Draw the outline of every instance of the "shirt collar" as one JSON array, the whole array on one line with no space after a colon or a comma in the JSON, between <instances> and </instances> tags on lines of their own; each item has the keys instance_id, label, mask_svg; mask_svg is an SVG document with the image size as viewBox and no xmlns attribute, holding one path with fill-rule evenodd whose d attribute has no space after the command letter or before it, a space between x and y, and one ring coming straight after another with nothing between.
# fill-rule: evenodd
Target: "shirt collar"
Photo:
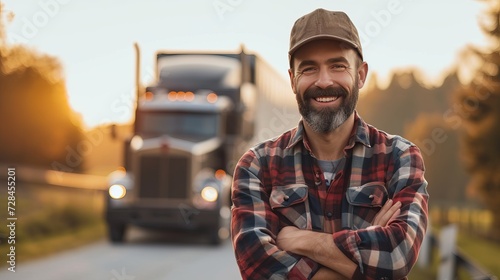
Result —
<instances>
[{"instance_id":1,"label":"shirt collar","mask_svg":"<svg viewBox=\"0 0 500 280\"><path fill-rule=\"evenodd\" d=\"M348 149L353 147L357 143L361 143L367 147L371 147L369 140L369 130L368 126L362 119L358 114L357 111L354 111L355 117L354 127L352 131L350 139L346 148ZM307 148L308 146L307 142L304 136L305 136L305 132L303 123L303 119L301 119L288 144L286 148L291 148L297 144L302 141Z\"/></svg>"}]
</instances>

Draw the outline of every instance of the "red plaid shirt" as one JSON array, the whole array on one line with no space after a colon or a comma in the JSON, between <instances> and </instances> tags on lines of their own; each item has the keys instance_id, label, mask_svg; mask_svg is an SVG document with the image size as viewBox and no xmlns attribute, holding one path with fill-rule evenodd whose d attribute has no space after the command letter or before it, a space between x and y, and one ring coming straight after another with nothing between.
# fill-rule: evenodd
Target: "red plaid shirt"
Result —
<instances>
[{"instance_id":1,"label":"red plaid shirt","mask_svg":"<svg viewBox=\"0 0 500 280\"><path fill-rule=\"evenodd\" d=\"M416 261L421 243L426 231L428 194L426 190L427 184L424 178L424 165L419 149L408 141L398 136L389 135L365 123L356 113L354 128L348 144L344 149L343 168L339 170L328 187L322 172L306 141L302 122L295 128L274 139L258 144L242 156L235 170L232 194L232 238L237 262L244 279L310 279L321 266L308 258L281 250L276 245L276 238L281 228L292 225L302 229L331 233L335 243L345 255L358 264L358 273L362 273L366 279L400 279L406 276ZM371 222L381 207L389 198L402 203L400 215L386 226L372 226Z\"/></svg>"}]
</instances>

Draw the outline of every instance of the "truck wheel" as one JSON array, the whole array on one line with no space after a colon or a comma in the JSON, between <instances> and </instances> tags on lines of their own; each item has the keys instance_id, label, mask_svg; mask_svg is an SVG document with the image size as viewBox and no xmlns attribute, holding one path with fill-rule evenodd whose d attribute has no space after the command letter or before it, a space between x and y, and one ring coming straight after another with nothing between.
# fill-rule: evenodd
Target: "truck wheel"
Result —
<instances>
[{"instance_id":1,"label":"truck wheel","mask_svg":"<svg viewBox=\"0 0 500 280\"><path fill-rule=\"evenodd\" d=\"M108 236L110 241L114 243L119 243L123 242L125 234L126 227L125 224L109 224L108 227Z\"/></svg>"}]
</instances>

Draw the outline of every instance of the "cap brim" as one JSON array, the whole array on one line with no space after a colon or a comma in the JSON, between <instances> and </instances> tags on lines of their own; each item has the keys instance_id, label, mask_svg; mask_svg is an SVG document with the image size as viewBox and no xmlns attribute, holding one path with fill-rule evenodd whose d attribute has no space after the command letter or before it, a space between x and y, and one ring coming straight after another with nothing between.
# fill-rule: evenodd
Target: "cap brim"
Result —
<instances>
[{"instance_id":1,"label":"cap brim","mask_svg":"<svg viewBox=\"0 0 500 280\"><path fill-rule=\"evenodd\" d=\"M290 49L288 53L290 58L300 47L312 41L323 39L328 39L337 41L348 44L351 48L355 49L358 54L362 57L362 55L359 50L357 45L353 42L337 36L331 35L317 35L310 37L296 44L294 47Z\"/></svg>"}]
</instances>

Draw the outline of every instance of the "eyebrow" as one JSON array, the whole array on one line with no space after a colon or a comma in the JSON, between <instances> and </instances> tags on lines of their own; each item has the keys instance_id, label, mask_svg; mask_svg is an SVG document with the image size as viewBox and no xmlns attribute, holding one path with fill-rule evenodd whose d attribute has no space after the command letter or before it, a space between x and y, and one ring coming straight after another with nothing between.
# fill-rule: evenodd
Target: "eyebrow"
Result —
<instances>
[{"instance_id":1,"label":"eyebrow","mask_svg":"<svg viewBox=\"0 0 500 280\"><path fill-rule=\"evenodd\" d=\"M348 60L345 57L341 56L339 57L334 57L327 60L326 63L331 64L341 62L350 65ZM302 67L309 66L314 66L318 64L316 61L312 60L304 60L300 62L297 68L297 69L301 69Z\"/></svg>"}]
</instances>

